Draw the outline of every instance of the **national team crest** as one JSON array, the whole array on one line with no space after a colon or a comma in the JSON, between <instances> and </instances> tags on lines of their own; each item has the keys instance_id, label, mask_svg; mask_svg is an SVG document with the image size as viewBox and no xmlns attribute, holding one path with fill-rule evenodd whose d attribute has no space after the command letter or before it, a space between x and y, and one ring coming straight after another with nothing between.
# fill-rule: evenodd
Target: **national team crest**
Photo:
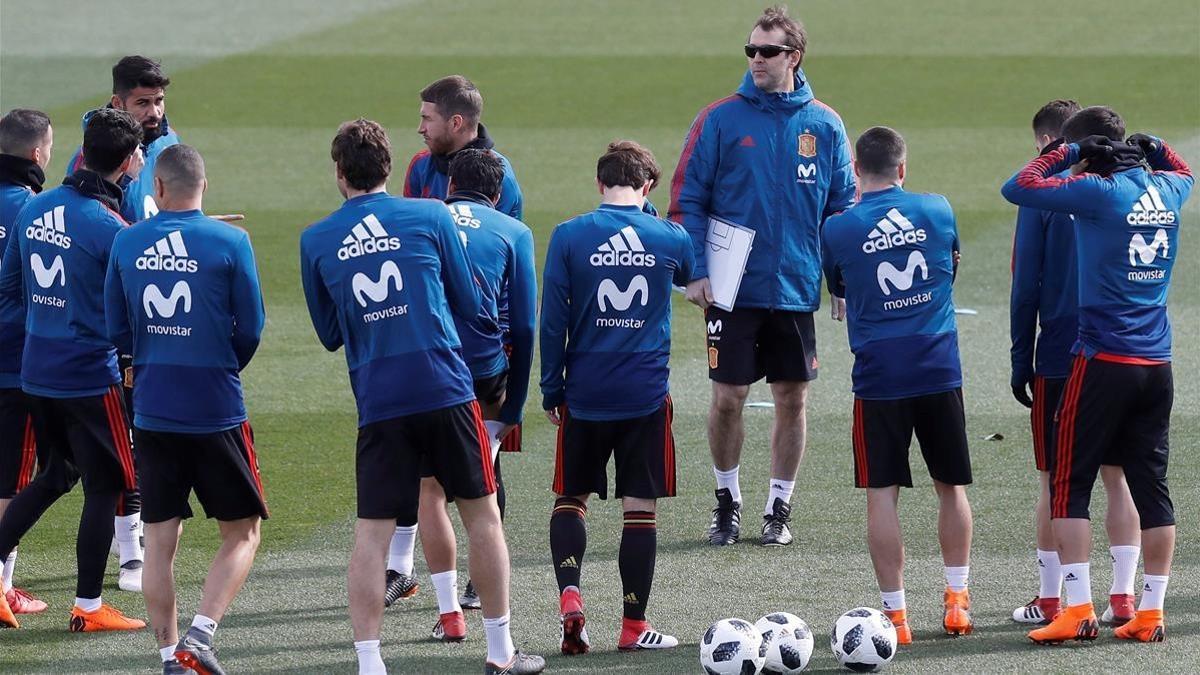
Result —
<instances>
[{"instance_id":1,"label":"national team crest","mask_svg":"<svg viewBox=\"0 0 1200 675\"><path fill-rule=\"evenodd\" d=\"M817 156L817 140L814 134L808 133L803 133L798 136L798 154L802 157L811 158Z\"/></svg>"},{"instance_id":2,"label":"national team crest","mask_svg":"<svg viewBox=\"0 0 1200 675\"><path fill-rule=\"evenodd\" d=\"M714 369L718 368L718 349L715 347L708 347L709 367L710 369Z\"/></svg>"}]
</instances>

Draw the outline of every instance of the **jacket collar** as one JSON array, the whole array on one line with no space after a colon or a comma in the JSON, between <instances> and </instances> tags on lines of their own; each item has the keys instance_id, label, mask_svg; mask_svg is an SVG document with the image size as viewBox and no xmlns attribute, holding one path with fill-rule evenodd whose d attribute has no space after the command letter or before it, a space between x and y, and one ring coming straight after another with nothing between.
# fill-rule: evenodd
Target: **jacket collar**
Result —
<instances>
[{"instance_id":1,"label":"jacket collar","mask_svg":"<svg viewBox=\"0 0 1200 675\"><path fill-rule=\"evenodd\" d=\"M0 182L13 183L30 189L35 193L41 193L45 180L45 174L41 167L31 160L13 155L5 154L0 154Z\"/></svg>"},{"instance_id":2,"label":"jacket collar","mask_svg":"<svg viewBox=\"0 0 1200 675\"><path fill-rule=\"evenodd\" d=\"M476 138L459 150L445 155L431 154L431 159L437 172L443 174L448 174L450 162L457 153L464 149L471 149L492 150L495 144L484 126L481 122L478 126L478 133Z\"/></svg>"},{"instance_id":3,"label":"jacket collar","mask_svg":"<svg viewBox=\"0 0 1200 675\"><path fill-rule=\"evenodd\" d=\"M97 173L87 169L80 168L64 179L63 184L71 187L86 197L97 200L112 210L119 212L123 193L121 187L105 179Z\"/></svg>"},{"instance_id":4,"label":"jacket collar","mask_svg":"<svg viewBox=\"0 0 1200 675\"><path fill-rule=\"evenodd\" d=\"M794 92L767 92L761 89L754 83L752 75L749 69L745 74L737 93L757 108L767 111L777 110L790 113L794 112L814 99L814 95L802 69L798 68L794 76Z\"/></svg>"}]
</instances>

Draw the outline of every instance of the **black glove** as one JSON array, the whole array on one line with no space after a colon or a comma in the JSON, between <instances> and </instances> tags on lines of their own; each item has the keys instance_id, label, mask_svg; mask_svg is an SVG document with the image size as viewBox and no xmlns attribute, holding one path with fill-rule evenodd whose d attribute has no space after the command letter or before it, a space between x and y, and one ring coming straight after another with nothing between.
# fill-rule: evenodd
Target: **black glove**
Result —
<instances>
[{"instance_id":1,"label":"black glove","mask_svg":"<svg viewBox=\"0 0 1200 675\"><path fill-rule=\"evenodd\" d=\"M1080 140L1077 144L1079 148L1079 156L1081 160L1088 160L1089 164L1089 168L1094 161L1102 161L1111 155L1113 151L1113 143L1111 139L1105 136L1099 135L1093 135Z\"/></svg>"},{"instance_id":2,"label":"black glove","mask_svg":"<svg viewBox=\"0 0 1200 675\"><path fill-rule=\"evenodd\" d=\"M1134 168L1142 164L1144 157L1144 153L1141 147L1124 143L1115 142L1104 136L1094 135L1086 138L1079 142L1079 154L1081 160L1087 160L1086 172L1107 176L1116 172Z\"/></svg>"},{"instance_id":3,"label":"black glove","mask_svg":"<svg viewBox=\"0 0 1200 675\"><path fill-rule=\"evenodd\" d=\"M1026 408L1032 408L1033 402L1027 388L1028 383L1026 382L1012 384L1012 391L1014 398Z\"/></svg>"},{"instance_id":4,"label":"black glove","mask_svg":"<svg viewBox=\"0 0 1200 675\"><path fill-rule=\"evenodd\" d=\"M1140 148L1144 155L1149 156L1157 152L1160 148L1160 144L1158 140L1148 135L1141 133L1136 133L1129 136L1126 141L1128 145Z\"/></svg>"}]
</instances>

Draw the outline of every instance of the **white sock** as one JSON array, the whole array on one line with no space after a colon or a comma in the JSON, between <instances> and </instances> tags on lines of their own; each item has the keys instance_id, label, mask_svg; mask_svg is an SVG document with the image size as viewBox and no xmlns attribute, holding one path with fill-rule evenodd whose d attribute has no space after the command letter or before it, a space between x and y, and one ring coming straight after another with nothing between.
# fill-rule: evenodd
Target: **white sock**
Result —
<instances>
[{"instance_id":1,"label":"white sock","mask_svg":"<svg viewBox=\"0 0 1200 675\"><path fill-rule=\"evenodd\" d=\"M881 591L880 593L883 609L889 611L905 610L906 606L904 588L896 591Z\"/></svg>"},{"instance_id":2,"label":"white sock","mask_svg":"<svg viewBox=\"0 0 1200 675\"><path fill-rule=\"evenodd\" d=\"M213 638L218 625L217 621L206 616L198 614L194 616L191 626Z\"/></svg>"},{"instance_id":3,"label":"white sock","mask_svg":"<svg viewBox=\"0 0 1200 675\"><path fill-rule=\"evenodd\" d=\"M1063 575L1059 557L1057 551L1049 551L1038 549L1037 554L1040 581L1039 598L1060 598Z\"/></svg>"},{"instance_id":4,"label":"white sock","mask_svg":"<svg viewBox=\"0 0 1200 675\"><path fill-rule=\"evenodd\" d=\"M163 663L167 663L175 660L174 653L177 645L168 645L170 646L160 648L160 657Z\"/></svg>"},{"instance_id":5,"label":"white sock","mask_svg":"<svg viewBox=\"0 0 1200 675\"><path fill-rule=\"evenodd\" d=\"M458 599L457 574L456 569L444 572L430 575L431 581L434 587L439 608L439 614L444 614L452 612L462 612Z\"/></svg>"},{"instance_id":6,"label":"white sock","mask_svg":"<svg viewBox=\"0 0 1200 675\"><path fill-rule=\"evenodd\" d=\"M491 451L492 460L494 463L500 448L502 439L498 437L499 432L506 426L504 423L496 420L485 420L484 424L488 433Z\"/></svg>"},{"instance_id":7,"label":"white sock","mask_svg":"<svg viewBox=\"0 0 1200 675\"><path fill-rule=\"evenodd\" d=\"M510 633L510 617L508 613L503 616L495 618L484 618L483 622L487 645L487 660L494 664L503 666L509 663L516 651Z\"/></svg>"},{"instance_id":8,"label":"white sock","mask_svg":"<svg viewBox=\"0 0 1200 675\"><path fill-rule=\"evenodd\" d=\"M386 668L381 656L379 639L360 641L353 642L358 659L359 669L359 675L386 675Z\"/></svg>"},{"instance_id":9,"label":"white sock","mask_svg":"<svg viewBox=\"0 0 1200 675\"><path fill-rule=\"evenodd\" d=\"M944 569L947 586L954 591L961 591L966 589L968 584L969 570L969 565L958 567L946 566Z\"/></svg>"},{"instance_id":10,"label":"white sock","mask_svg":"<svg viewBox=\"0 0 1200 675\"><path fill-rule=\"evenodd\" d=\"M114 532L118 544L120 565L133 560L144 560L144 555L140 543L140 537L142 529L141 512L129 515L115 517Z\"/></svg>"},{"instance_id":11,"label":"white sock","mask_svg":"<svg viewBox=\"0 0 1200 675\"><path fill-rule=\"evenodd\" d=\"M413 561L418 525L411 526L397 526L390 544L389 554L388 569L407 575L412 575L414 565Z\"/></svg>"},{"instance_id":12,"label":"white sock","mask_svg":"<svg viewBox=\"0 0 1200 675\"><path fill-rule=\"evenodd\" d=\"M75 599L75 606L86 612L93 612L100 609L102 603L100 597L92 599L88 599L77 597Z\"/></svg>"},{"instance_id":13,"label":"white sock","mask_svg":"<svg viewBox=\"0 0 1200 675\"><path fill-rule=\"evenodd\" d=\"M766 505L764 515L772 515L774 512L773 506L776 498L782 499L786 503L790 504L791 499L794 491L795 481L786 481L775 478L770 479L769 492Z\"/></svg>"},{"instance_id":14,"label":"white sock","mask_svg":"<svg viewBox=\"0 0 1200 675\"><path fill-rule=\"evenodd\" d=\"M725 471L719 470L714 465L713 470L717 484L717 489L729 489L734 502L742 504L742 495L740 490L739 475L739 466L736 466L729 470Z\"/></svg>"},{"instance_id":15,"label":"white sock","mask_svg":"<svg viewBox=\"0 0 1200 675\"><path fill-rule=\"evenodd\" d=\"M2 580L2 591L6 593L13 587L12 580L17 554L17 550L13 549L8 556L6 561L0 561L0 580Z\"/></svg>"},{"instance_id":16,"label":"white sock","mask_svg":"<svg viewBox=\"0 0 1200 675\"><path fill-rule=\"evenodd\" d=\"M1169 576L1165 575L1154 575L1144 574L1144 579L1143 594L1138 609L1141 610L1151 610L1155 609L1162 610L1164 606L1165 593L1168 583Z\"/></svg>"},{"instance_id":17,"label":"white sock","mask_svg":"<svg viewBox=\"0 0 1200 675\"><path fill-rule=\"evenodd\" d=\"M1115 595L1119 594L1134 595L1135 580L1138 560L1140 552L1140 546L1110 546L1110 551L1113 568L1113 579L1109 595Z\"/></svg>"},{"instance_id":18,"label":"white sock","mask_svg":"<svg viewBox=\"0 0 1200 675\"><path fill-rule=\"evenodd\" d=\"M1062 569L1068 607L1084 604L1090 604L1092 600L1090 582L1090 567L1088 561L1083 563L1063 564Z\"/></svg>"}]
</instances>

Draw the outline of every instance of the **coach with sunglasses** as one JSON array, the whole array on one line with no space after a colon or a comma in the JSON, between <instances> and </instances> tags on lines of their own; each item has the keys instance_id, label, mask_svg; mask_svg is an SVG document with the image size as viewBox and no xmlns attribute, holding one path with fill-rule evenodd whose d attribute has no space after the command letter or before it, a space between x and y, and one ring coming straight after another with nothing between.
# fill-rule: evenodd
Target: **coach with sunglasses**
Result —
<instances>
[{"instance_id":1,"label":"coach with sunglasses","mask_svg":"<svg viewBox=\"0 0 1200 675\"><path fill-rule=\"evenodd\" d=\"M855 193L850 147L842 120L831 108L815 99L801 66L807 42L804 27L781 7L772 7L758 18L745 46L749 69L737 93L701 109L688 133L672 185L670 217L689 231L697 262L686 296L706 312L709 375L713 390L707 430L717 483L716 502L708 535L710 544L724 546L739 541L742 498L738 475L744 432L742 412L751 384L765 376L774 400L774 425L770 435L771 479L764 510L761 543L772 547L790 544L790 500L805 444L807 383L818 376L813 314L820 306L821 266L819 232L825 218L850 206ZM753 245L732 312L714 306L704 250L710 216L755 230ZM844 316L844 301L834 299L834 319Z\"/></svg>"}]
</instances>

